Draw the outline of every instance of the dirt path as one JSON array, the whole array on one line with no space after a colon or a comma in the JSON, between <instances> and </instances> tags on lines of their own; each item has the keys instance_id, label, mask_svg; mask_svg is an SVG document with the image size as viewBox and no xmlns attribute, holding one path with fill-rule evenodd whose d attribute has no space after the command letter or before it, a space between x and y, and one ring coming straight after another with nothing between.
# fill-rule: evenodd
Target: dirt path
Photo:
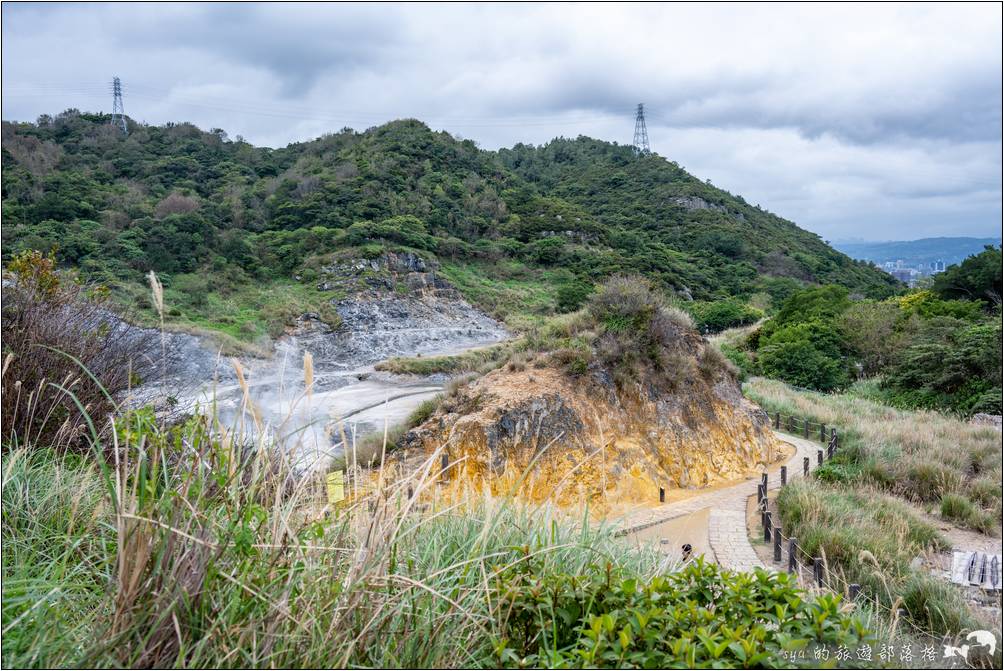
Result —
<instances>
[{"instance_id":1,"label":"dirt path","mask_svg":"<svg viewBox=\"0 0 1004 671\"><path fill-rule=\"evenodd\" d=\"M643 541L661 540L659 547L679 558L683 543L689 543L694 549L695 555L700 553L697 548L707 548L711 551L705 555L725 568L746 571L765 566L751 545L748 537L746 521L747 498L756 491L757 478L752 477L739 483L698 494L686 499L628 513L619 520L623 535ZM790 477L801 475L803 468L803 459L808 456L811 469L817 465L817 450L822 449L819 444L793 435L775 432L779 439L794 446L795 451L785 464ZM768 469L768 490L780 488L780 464ZM706 520L706 526L702 527L700 520ZM707 510L706 516L697 514Z\"/></svg>"}]
</instances>

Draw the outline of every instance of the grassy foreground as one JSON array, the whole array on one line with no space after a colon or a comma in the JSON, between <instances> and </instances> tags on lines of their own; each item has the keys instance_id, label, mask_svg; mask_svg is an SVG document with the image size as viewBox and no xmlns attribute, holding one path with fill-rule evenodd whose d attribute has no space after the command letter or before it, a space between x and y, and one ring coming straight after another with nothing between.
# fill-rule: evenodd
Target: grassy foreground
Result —
<instances>
[{"instance_id":1,"label":"grassy foreground","mask_svg":"<svg viewBox=\"0 0 1004 671\"><path fill-rule=\"evenodd\" d=\"M699 562L679 570L665 555L626 544L606 529L560 515L549 507L527 508L507 500L480 498L449 509L435 506L435 454L424 471L406 479L382 482L336 506L328 505L321 477L296 477L270 446L196 416L181 425L163 427L148 410L122 414L107 432L92 432L93 450L84 454L30 445L4 451L2 463L3 667L444 667L595 666L608 667L781 665L785 654L815 644L854 646L873 639L865 624L844 611L837 596L805 596L786 575L728 573Z\"/></svg>"}]
</instances>

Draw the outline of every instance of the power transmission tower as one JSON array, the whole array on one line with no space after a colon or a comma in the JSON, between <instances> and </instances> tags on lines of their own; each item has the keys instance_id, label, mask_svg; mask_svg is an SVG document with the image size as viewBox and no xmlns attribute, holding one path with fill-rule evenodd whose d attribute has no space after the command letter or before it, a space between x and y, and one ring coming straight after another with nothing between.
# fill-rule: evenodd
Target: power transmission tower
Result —
<instances>
[{"instance_id":1,"label":"power transmission tower","mask_svg":"<svg viewBox=\"0 0 1004 671\"><path fill-rule=\"evenodd\" d=\"M122 92L120 78L116 76L113 79L112 85L113 101L111 124L120 128L124 135L128 133L127 123L124 114L124 109L122 97Z\"/></svg>"},{"instance_id":2,"label":"power transmission tower","mask_svg":"<svg viewBox=\"0 0 1004 671\"><path fill-rule=\"evenodd\" d=\"M644 103L639 103L637 107L636 121L635 125L633 145L637 154L648 154L651 152L644 114Z\"/></svg>"}]
</instances>

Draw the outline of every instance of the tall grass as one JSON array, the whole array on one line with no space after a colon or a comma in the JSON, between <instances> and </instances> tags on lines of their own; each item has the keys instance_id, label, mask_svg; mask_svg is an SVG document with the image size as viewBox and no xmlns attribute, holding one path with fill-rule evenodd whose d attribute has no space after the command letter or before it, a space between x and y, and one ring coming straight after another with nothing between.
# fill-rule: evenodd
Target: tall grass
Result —
<instances>
[{"instance_id":1,"label":"tall grass","mask_svg":"<svg viewBox=\"0 0 1004 671\"><path fill-rule=\"evenodd\" d=\"M550 508L525 509L510 501L480 498L454 509L436 509L433 467L407 478L382 480L383 488L336 506L327 504L320 476L295 478L280 455L263 443L251 443L200 417L174 428L160 427L150 412L137 410L116 421L106 461L63 457L50 448L19 448L3 458L3 666L364 666L431 667L492 665L493 643L505 618L492 598L500 573L532 556L546 571L585 572L610 563L647 577L668 569L658 555L628 547L602 528L561 518Z\"/></svg>"},{"instance_id":2,"label":"tall grass","mask_svg":"<svg viewBox=\"0 0 1004 671\"><path fill-rule=\"evenodd\" d=\"M769 411L803 417L839 428L840 448L835 459L818 469L811 480L796 480L780 492L777 503L785 533L798 538L798 544L808 556L826 556L829 570L847 582L855 582L884 609L905 609L908 623L918 631L955 637L963 631L997 626L980 618L967 604L959 590L914 562L930 551L946 551L951 545L909 505L940 501L943 518L992 534L1000 534L1000 434L996 429L973 426L938 413L896 410L865 399L796 390L780 382L755 377L743 387L748 396Z\"/></svg>"},{"instance_id":3,"label":"tall grass","mask_svg":"<svg viewBox=\"0 0 1004 671\"><path fill-rule=\"evenodd\" d=\"M952 517L953 521L985 533L1000 535L1002 466L1001 461L1001 432L994 427L974 425L934 411L910 411L898 410L873 401L842 394L827 395L795 389L777 381L754 377L744 387L746 394L768 411L808 418L839 429L841 448L837 462L846 464L845 474L855 481L873 486L919 504L940 504L945 495L953 495L954 506L945 510L956 510L960 499L965 499L975 512L961 517Z\"/></svg>"}]
</instances>

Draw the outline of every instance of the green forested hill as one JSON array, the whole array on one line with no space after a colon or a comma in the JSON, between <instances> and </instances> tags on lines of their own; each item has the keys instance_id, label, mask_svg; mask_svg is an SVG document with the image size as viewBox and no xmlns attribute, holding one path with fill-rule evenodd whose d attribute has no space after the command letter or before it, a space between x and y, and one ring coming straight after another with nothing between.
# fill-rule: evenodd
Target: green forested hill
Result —
<instances>
[{"instance_id":1,"label":"green forested hill","mask_svg":"<svg viewBox=\"0 0 1004 671\"><path fill-rule=\"evenodd\" d=\"M395 121L363 132L347 130L280 149L257 148L218 129L206 133L189 124L133 125L125 138L108 125L106 116L71 111L33 123L3 123L3 253L6 258L24 248L55 249L58 260L122 291L138 284L147 270L157 271L175 298L177 317L216 326L213 319L254 320L252 313L268 308L268 300L248 295L269 286L282 287L283 296L309 302L316 269L328 256L347 250L372 255L384 247L407 247L439 260L444 271L468 296L502 316L518 310L541 312L572 307L597 280L612 273L641 271L682 296L702 300L761 293L781 299L801 283L837 283L865 296L884 297L896 289L890 276L833 250L815 235L690 175L675 164L655 155L636 157L630 147L584 138L490 152L412 120ZM237 336L256 336L254 325ZM241 295L244 305L225 307Z\"/></svg>"}]
</instances>

